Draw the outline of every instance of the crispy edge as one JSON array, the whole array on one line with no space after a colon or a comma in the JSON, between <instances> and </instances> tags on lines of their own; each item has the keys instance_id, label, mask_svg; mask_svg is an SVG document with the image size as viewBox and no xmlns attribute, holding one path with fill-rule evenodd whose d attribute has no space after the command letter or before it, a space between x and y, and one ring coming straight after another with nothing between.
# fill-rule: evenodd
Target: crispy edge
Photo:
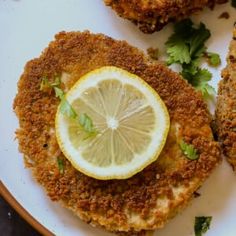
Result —
<instances>
[{"instance_id":1,"label":"crispy edge","mask_svg":"<svg viewBox=\"0 0 236 236\"><path fill-rule=\"evenodd\" d=\"M216 115L216 132L221 143L222 148L224 153L227 158L228 162L232 165L233 168L236 172L236 25L235 23L233 33L233 38L230 44L229 51L227 59L227 64L226 68L222 72L222 79L219 84L218 93Z\"/></svg>"},{"instance_id":2,"label":"crispy edge","mask_svg":"<svg viewBox=\"0 0 236 236\"><path fill-rule=\"evenodd\" d=\"M170 22L174 22L188 17L192 14L201 11L204 7L208 7L213 9L216 3L221 4L226 2L229 0L196 0L192 1L188 0L182 0L178 1L166 0L161 1L159 0L150 1L140 0L133 0L129 1L123 0L104 0L105 4L113 9L119 16L129 20L136 24L141 31L145 33L152 33L160 30L166 25Z\"/></svg>"},{"instance_id":3,"label":"crispy edge","mask_svg":"<svg viewBox=\"0 0 236 236\"><path fill-rule=\"evenodd\" d=\"M120 198L113 199L112 205L107 205L108 198L103 201L94 203L94 199L77 201L82 195L78 195L78 189L77 185L78 177L72 166L65 160L65 174L61 176L55 163L47 157L43 145L51 137L50 126L54 128L54 117L58 102L53 95L49 96L39 93L40 77L45 73L52 76L66 69L67 65L71 66L79 60L83 60L78 69L82 74L103 65L115 65L143 77L152 87L156 88L169 109L170 114L173 120L177 120L183 125L191 121L194 129L189 129L187 125L182 132L187 141L192 142L199 149L202 154L198 162L191 162L185 161L186 165L177 173L159 177L158 182L159 194L166 194L172 199L171 187L160 187L169 181L176 183L182 179L184 184L189 190L178 203L171 201L172 211L168 212L168 215L159 213L157 222L150 227L150 229L160 227L187 205L193 193L201 184L220 160L220 153L217 143L213 142L209 125L211 120L205 104L200 96L183 80L178 75L159 63L149 63L140 51L130 46L126 42L116 41L102 35L93 35L88 32L80 33L66 33L62 32L57 35L55 40L43 53L40 58L28 62L18 84L18 93L14 103L14 107L20 121L20 128L17 132L21 152L30 159L35 178L46 188L52 200L62 201L66 207L71 209L84 220L91 224L101 224L93 212L99 207L104 207L104 211L111 208L110 216L118 222L116 227L107 224L101 225L111 231L115 231L122 226L125 231L141 230L137 228L131 229L127 224L127 220L122 218L122 213L119 208ZM140 174L140 179L127 180L126 184L132 186L138 185L145 177L149 183L153 173L147 169ZM134 196L138 198L143 192L137 193L130 191L130 204L144 211L142 203L145 198L140 198L140 208L135 201ZM194 177L196 182L192 188L189 187L189 180ZM86 188L89 178L79 175L86 180L81 187ZM157 191L153 185L153 190L149 188L152 197ZM52 139L52 146L58 151L57 143ZM88 42L92 45L98 44L97 47L84 47ZM92 59L95 52L101 56ZM98 192L93 192L94 197L99 196ZM83 57L78 57L78 51ZM83 192L83 196L90 193ZM88 64L89 58L92 64ZM83 59L86 54L87 60ZM118 188L113 185L114 190Z\"/></svg>"}]
</instances>

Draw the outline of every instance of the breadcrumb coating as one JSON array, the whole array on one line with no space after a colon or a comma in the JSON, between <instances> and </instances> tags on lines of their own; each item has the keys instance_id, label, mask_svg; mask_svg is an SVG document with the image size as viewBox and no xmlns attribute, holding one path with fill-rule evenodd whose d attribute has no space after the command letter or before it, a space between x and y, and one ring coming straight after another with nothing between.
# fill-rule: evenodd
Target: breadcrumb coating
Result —
<instances>
[{"instance_id":1,"label":"breadcrumb coating","mask_svg":"<svg viewBox=\"0 0 236 236\"><path fill-rule=\"evenodd\" d=\"M226 68L222 72L222 79L219 84L218 93L217 105L216 114L216 124L217 134L221 143L222 148L225 155L227 159L232 166L235 171L236 169L236 25L235 23L233 34L233 39L230 44Z\"/></svg>"},{"instance_id":2,"label":"breadcrumb coating","mask_svg":"<svg viewBox=\"0 0 236 236\"><path fill-rule=\"evenodd\" d=\"M19 119L19 127L16 133L19 143L20 151L24 154L26 165L32 169L34 177L46 190L50 198L54 201L60 201L65 207L70 209L85 222L102 227L110 231L130 235L143 235L146 230L152 230L163 227L169 219L173 217L186 206L196 191L220 161L220 151L218 143L214 141L210 125L211 119L206 106L202 99L201 94L197 92L184 80L178 74L173 72L162 63L151 60L139 50L131 46L127 42L115 40L102 34L94 34L86 32L62 32L56 35L54 39L39 57L28 62L18 83L18 92L14 101L14 109ZM58 146L55 134L55 115L59 102L53 93L40 91L40 84L43 76L47 76L51 82L56 75L60 75L65 90L69 89L81 76L90 71L104 66L116 66L139 76L143 79L157 91L167 106L171 121L171 126L165 147L157 160L135 176L125 180L96 180L77 171L63 155ZM199 159L194 161L188 160L179 148L179 142L182 138L193 145L198 150ZM58 156L64 162L64 172L60 173L57 161Z\"/></svg>"},{"instance_id":3,"label":"breadcrumb coating","mask_svg":"<svg viewBox=\"0 0 236 236\"><path fill-rule=\"evenodd\" d=\"M178 21L188 17L192 14L201 11L205 7L210 7L211 9L218 3L224 3L228 0L128 0L104 0L105 4L115 10L119 16L129 20L136 24L139 28L139 29L145 33L152 33L161 30L167 23L172 22Z\"/></svg>"}]
</instances>

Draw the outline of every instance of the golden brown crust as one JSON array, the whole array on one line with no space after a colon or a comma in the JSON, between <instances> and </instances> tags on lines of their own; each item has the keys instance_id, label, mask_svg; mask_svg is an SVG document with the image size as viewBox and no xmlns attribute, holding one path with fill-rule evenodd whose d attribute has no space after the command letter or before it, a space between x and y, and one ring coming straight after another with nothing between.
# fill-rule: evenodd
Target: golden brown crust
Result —
<instances>
[{"instance_id":1,"label":"golden brown crust","mask_svg":"<svg viewBox=\"0 0 236 236\"><path fill-rule=\"evenodd\" d=\"M223 151L232 167L236 170L236 25L234 26L233 39L230 45L226 68L222 72L222 79L219 84L217 105L216 114L216 123L217 133L222 146Z\"/></svg>"},{"instance_id":2,"label":"golden brown crust","mask_svg":"<svg viewBox=\"0 0 236 236\"><path fill-rule=\"evenodd\" d=\"M62 32L56 35L56 40L52 42L39 58L32 60L26 64L24 72L18 84L18 93L14 102L14 108L19 119L20 127L17 131L20 149L33 171L35 177L46 189L52 200L59 201L72 210L84 220L89 223L102 226L111 231L122 231L137 232L144 229L149 230L160 228L179 211L186 206L196 190L220 161L220 152L218 144L213 141L212 132L210 128L211 119L201 96L177 74L168 69L165 65L158 62L149 61L142 52L123 41L114 40L101 34L92 34L88 32L74 32L68 33ZM74 169L61 153L56 140L54 130L54 123L55 113L59 102L53 93L46 93L39 90L42 77L47 76L52 80L55 75L61 75L67 73L68 77L65 86L69 88L77 81L79 77L92 70L100 67L109 65L122 68L141 77L157 91L167 106L171 120L171 129L165 146L158 160L128 180L117 180L101 181L86 176ZM194 145L200 154L200 158L195 161L188 160L179 149L178 141L182 138ZM63 159L65 170L61 175L58 169L57 160L58 155Z\"/></svg>"},{"instance_id":3,"label":"golden brown crust","mask_svg":"<svg viewBox=\"0 0 236 236\"><path fill-rule=\"evenodd\" d=\"M104 0L106 5L112 7L112 9L116 11L118 15L133 22L138 25L139 29L145 33L152 33L160 30L168 23L173 21L177 21L188 17L192 14L201 10L207 6L213 8L216 3L224 3L228 0L129 0L131 1L123 0Z\"/></svg>"}]
</instances>

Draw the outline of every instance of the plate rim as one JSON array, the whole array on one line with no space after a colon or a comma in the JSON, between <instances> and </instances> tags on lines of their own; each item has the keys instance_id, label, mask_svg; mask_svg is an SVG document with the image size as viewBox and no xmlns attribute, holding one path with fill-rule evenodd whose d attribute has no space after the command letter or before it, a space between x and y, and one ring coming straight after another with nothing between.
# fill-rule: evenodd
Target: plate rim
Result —
<instances>
[{"instance_id":1,"label":"plate rim","mask_svg":"<svg viewBox=\"0 0 236 236\"><path fill-rule=\"evenodd\" d=\"M0 194L8 203L20 216L36 230L40 233L45 236L54 236L54 234L48 229L40 223L20 204L10 192L1 180L0 181Z\"/></svg>"}]
</instances>

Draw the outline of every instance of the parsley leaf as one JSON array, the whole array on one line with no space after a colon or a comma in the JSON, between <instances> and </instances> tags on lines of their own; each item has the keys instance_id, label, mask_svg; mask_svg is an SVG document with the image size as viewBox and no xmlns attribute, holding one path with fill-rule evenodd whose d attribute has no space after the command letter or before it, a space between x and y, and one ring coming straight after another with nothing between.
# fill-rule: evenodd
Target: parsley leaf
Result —
<instances>
[{"instance_id":1,"label":"parsley leaf","mask_svg":"<svg viewBox=\"0 0 236 236\"><path fill-rule=\"evenodd\" d=\"M195 217L195 224L194 226L195 236L201 236L205 233L210 229L210 224L212 220L212 217L211 216L205 217L206 216L203 216L199 217Z\"/></svg>"},{"instance_id":2,"label":"parsley leaf","mask_svg":"<svg viewBox=\"0 0 236 236\"><path fill-rule=\"evenodd\" d=\"M197 68L196 73L195 72L194 77L192 81L190 82L192 83L194 87L198 87L200 83L201 84L203 82L207 82L211 80L212 76L212 75L207 69L203 69Z\"/></svg>"},{"instance_id":3,"label":"parsley leaf","mask_svg":"<svg viewBox=\"0 0 236 236\"><path fill-rule=\"evenodd\" d=\"M194 29L192 34L189 39L190 50L190 54L192 58L193 57L197 55L199 57L204 50L205 49L204 44L209 38L211 36L210 32L205 26L203 23L200 23L200 25L198 29Z\"/></svg>"},{"instance_id":4,"label":"parsley leaf","mask_svg":"<svg viewBox=\"0 0 236 236\"><path fill-rule=\"evenodd\" d=\"M167 48L167 52L169 56L169 59L167 60L168 64L179 63L181 64L186 63L190 63L191 59L188 45L184 42L182 37L176 34L174 34L174 35L170 37L168 41L166 43Z\"/></svg>"},{"instance_id":5,"label":"parsley leaf","mask_svg":"<svg viewBox=\"0 0 236 236\"><path fill-rule=\"evenodd\" d=\"M59 76L56 76L55 81L52 83L51 84L52 87L57 87L61 85L61 80Z\"/></svg>"},{"instance_id":6,"label":"parsley leaf","mask_svg":"<svg viewBox=\"0 0 236 236\"><path fill-rule=\"evenodd\" d=\"M214 88L210 85L208 83L212 78L212 74L206 69L202 69L198 68L197 73L193 76L192 81L193 86L198 90L202 92L202 94L204 97L211 96L215 94L216 94L216 92Z\"/></svg>"},{"instance_id":7,"label":"parsley leaf","mask_svg":"<svg viewBox=\"0 0 236 236\"><path fill-rule=\"evenodd\" d=\"M60 108L60 112L64 115L65 115L69 118L73 119L77 119L78 118L77 122L78 122L82 129L87 135L84 139L86 139L92 136L97 135L98 132L97 131L94 127L92 119L85 113L80 114L79 116L71 105L66 99L63 93L63 96L61 100Z\"/></svg>"},{"instance_id":8,"label":"parsley leaf","mask_svg":"<svg viewBox=\"0 0 236 236\"><path fill-rule=\"evenodd\" d=\"M41 79L40 88L41 91L46 90L50 88L51 88L51 86L47 77L44 77Z\"/></svg>"},{"instance_id":9,"label":"parsley leaf","mask_svg":"<svg viewBox=\"0 0 236 236\"><path fill-rule=\"evenodd\" d=\"M73 119L77 119L78 118L77 122L78 122L82 129L87 135L84 139L86 139L98 133L93 124L93 122L91 118L85 113L83 113L78 116L78 115L71 105L66 99L63 93L63 95L60 106L60 112L68 117Z\"/></svg>"},{"instance_id":10,"label":"parsley leaf","mask_svg":"<svg viewBox=\"0 0 236 236\"><path fill-rule=\"evenodd\" d=\"M61 89L57 87L54 87L54 89L56 97L60 98L62 100L64 96L64 91Z\"/></svg>"},{"instance_id":11,"label":"parsley leaf","mask_svg":"<svg viewBox=\"0 0 236 236\"><path fill-rule=\"evenodd\" d=\"M70 104L66 99L63 95L63 97L61 101L60 107L60 111L62 114L67 116L68 117L73 119L77 118L77 114L73 108Z\"/></svg>"},{"instance_id":12,"label":"parsley leaf","mask_svg":"<svg viewBox=\"0 0 236 236\"><path fill-rule=\"evenodd\" d=\"M95 132L95 129L91 118L85 113L84 113L80 115L79 120L80 125L82 126L85 131L91 133Z\"/></svg>"},{"instance_id":13,"label":"parsley leaf","mask_svg":"<svg viewBox=\"0 0 236 236\"><path fill-rule=\"evenodd\" d=\"M215 67L219 66L221 64L221 60L219 54L210 52L207 52L206 55L208 59L208 64Z\"/></svg>"},{"instance_id":14,"label":"parsley leaf","mask_svg":"<svg viewBox=\"0 0 236 236\"><path fill-rule=\"evenodd\" d=\"M206 69L202 69L199 67L202 59L204 55L208 54L211 65L216 66L220 64L220 58L218 54L214 53L206 53L205 43L211 35L210 31L206 27L202 22L198 27L195 27L190 19L186 19L179 22L174 25L174 33L171 35L166 43L168 57L167 64L170 65L174 63L180 64L182 66L182 70L180 73L184 78L198 90L201 91L204 97L215 95L215 89L207 83L212 79L212 74Z\"/></svg>"},{"instance_id":15,"label":"parsley leaf","mask_svg":"<svg viewBox=\"0 0 236 236\"><path fill-rule=\"evenodd\" d=\"M197 90L201 91L202 94L204 98L210 97L216 94L216 92L215 88L210 85L207 83L201 83L199 87L196 87Z\"/></svg>"},{"instance_id":16,"label":"parsley leaf","mask_svg":"<svg viewBox=\"0 0 236 236\"><path fill-rule=\"evenodd\" d=\"M41 91L50 89L54 88L55 90L55 88L60 86L61 82L60 77L58 76L56 77L54 82L50 83L47 77L43 77L41 81L40 88Z\"/></svg>"},{"instance_id":17,"label":"parsley leaf","mask_svg":"<svg viewBox=\"0 0 236 236\"><path fill-rule=\"evenodd\" d=\"M193 83L194 77L198 72L199 70L198 63L199 65L199 60L195 59L197 60L191 60L193 61L189 64L183 64L182 67L182 72L180 73L184 78L185 79L191 84Z\"/></svg>"},{"instance_id":18,"label":"parsley leaf","mask_svg":"<svg viewBox=\"0 0 236 236\"><path fill-rule=\"evenodd\" d=\"M201 56L205 50L205 48L204 44L206 41L210 36L210 32L205 26L203 23L200 23L199 28L195 28L193 27L193 23L190 19L186 19L175 24L174 29L174 34L170 36L166 43L167 49L167 53L169 56L168 62L172 62L168 64L177 63L183 64L184 63L188 64L190 63L192 59L197 58Z\"/></svg>"},{"instance_id":19,"label":"parsley leaf","mask_svg":"<svg viewBox=\"0 0 236 236\"><path fill-rule=\"evenodd\" d=\"M59 78L57 75L54 82L50 83L47 77L43 77L40 86L40 90L54 89L55 93L55 96L61 100L60 107L60 109L59 107L61 113L69 118L76 119L78 118L78 114L76 112L73 108L71 104L66 99L64 91L60 88L61 82L60 76ZM97 134L97 130L95 129L91 118L85 113L84 113L80 115L78 120L77 120L83 131L84 131L89 135L84 139L88 139L87 138Z\"/></svg>"},{"instance_id":20,"label":"parsley leaf","mask_svg":"<svg viewBox=\"0 0 236 236\"><path fill-rule=\"evenodd\" d=\"M57 160L58 167L60 174L63 174L64 172L64 163L62 159L58 157Z\"/></svg>"},{"instance_id":21,"label":"parsley leaf","mask_svg":"<svg viewBox=\"0 0 236 236\"><path fill-rule=\"evenodd\" d=\"M181 140L180 144L179 144L182 151L186 157L190 160L195 160L199 158L199 155L197 154L197 150L195 149L193 145L189 144L188 144L182 140Z\"/></svg>"}]
</instances>

